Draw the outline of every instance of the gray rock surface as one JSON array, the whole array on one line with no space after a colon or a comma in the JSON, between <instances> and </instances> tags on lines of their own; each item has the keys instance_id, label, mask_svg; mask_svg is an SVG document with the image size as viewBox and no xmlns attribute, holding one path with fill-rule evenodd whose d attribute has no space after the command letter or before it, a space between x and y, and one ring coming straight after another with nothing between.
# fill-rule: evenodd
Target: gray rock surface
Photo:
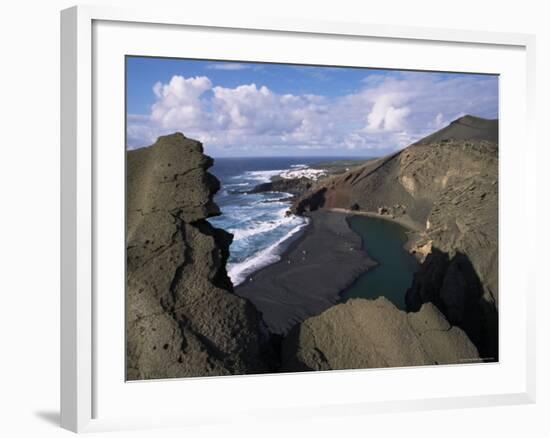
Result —
<instances>
[{"instance_id":1,"label":"gray rock surface","mask_svg":"<svg viewBox=\"0 0 550 438\"><path fill-rule=\"evenodd\" d=\"M219 187L217 179L206 171L214 162L204 154L200 143L176 133L159 139L153 146L127 152L127 309L126 321L127 341L127 376L128 380L251 373L266 371L266 365L262 359L263 345L259 314L248 301L233 294L231 284L225 269L232 235L210 225L205 219L220 212L211 199Z\"/></svg>"},{"instance_id":2,"label":"gray rock surface","mask_svg":"<svg viewBox=\"0 0 550 438\"><path fill-rule=\"evenodd\" d=\"M406 313L397 309L391 302L384 298L379 298L375 300L354 299L333 307L319 315L308 319L294 328L283 342L282 351L282 369L295 371L351 369L468 363L480 361L477 349L462 330L457 327L452 327L434 305L429 303L423 305L418 313Z\"/></svg>"}]
</instances>

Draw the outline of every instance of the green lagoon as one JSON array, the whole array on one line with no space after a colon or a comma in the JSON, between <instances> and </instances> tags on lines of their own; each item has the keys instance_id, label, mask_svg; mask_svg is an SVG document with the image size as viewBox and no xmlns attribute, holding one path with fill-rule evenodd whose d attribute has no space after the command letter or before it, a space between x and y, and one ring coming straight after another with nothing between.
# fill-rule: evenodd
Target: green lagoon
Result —
<instances>
[{"instance_id":1,"label":"green lagoon","mask_svg":"<svg viewBox=\"0 0 550 438\"><path fill-rule=\"evenodd\" d=\"M348 222L352 230L362 236L363 248L371 258L377 261L378 265L361 275L351 286L340 295L344 301L350 298L364 298L373 299L383 296L390 300L400 309L405 310L405 293L412 283L413 275L419 268L419 264L413 256L402 247L407 240L406 230L403 226L388 220L356 215L349 218Z\"/></svg>"}]
</instances>

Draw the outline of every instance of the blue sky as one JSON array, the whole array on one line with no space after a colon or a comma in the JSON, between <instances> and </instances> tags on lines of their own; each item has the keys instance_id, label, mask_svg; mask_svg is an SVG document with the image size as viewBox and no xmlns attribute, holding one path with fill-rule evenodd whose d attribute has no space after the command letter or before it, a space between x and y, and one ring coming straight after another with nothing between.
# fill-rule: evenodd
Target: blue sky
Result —
<instances>
[{"instance_id":1,"label":"blue sky","mask_svg":"<svg viewBox=\"0 0 550 438\"><path fill-rule=\"evenodd\" d=\"M311 155L366 156L381 155L403 147L442 127L465 113L490 118L498 118L498 80L497 76L450 73L397 71L393 70L214 61L128 57L126 74L127 100L127 148L134 148L152 144L157 136L177 131L203 142L206 152L213 156L268 156Z\"/></svg>"}]
</instances>

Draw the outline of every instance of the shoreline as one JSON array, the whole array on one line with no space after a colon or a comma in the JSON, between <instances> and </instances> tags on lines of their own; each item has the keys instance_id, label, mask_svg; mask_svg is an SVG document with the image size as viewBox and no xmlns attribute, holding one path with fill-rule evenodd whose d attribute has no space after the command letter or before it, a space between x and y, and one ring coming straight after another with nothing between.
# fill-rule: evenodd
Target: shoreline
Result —
<instances>
[{"instance_id":1,"label":"shoreline","mask_svg":"<svg viewBox=\"0 0 550 438\"><path fill-rule=\"evenodd\" d=\"M235 290L241 286L251 281L254 276L261 271L268 268L273 265L281 262L283 258L289 253L293 251L298 244L305 238L308 232L313 225L313 222L311 218L306 216L308 219L306 225L301 228L298 232L291 236L280 244L281 251L279 255L280 260L269 264L259 268L253 272L249 274L247 274L245 279L237 285L233 285Z\"/></svg>"},{"instance_id":2,"label":"shoreline","mask_svg":"<svg viewBox=\"0 0 550 438\"><path fill-rule=\"evenodd\" d=\"M280 257L289 250L295 242L300 240L300 239L311 224L311 220L308 218L304 223L297 226L288 232L286 236L263 250L260 251L244 261L241 264L250 260L258 259L260 254L264 253L264 251L271 250L273 255ZM256 273L278 262L278 260L269 262L266 264L261 265L255 269L247 268L243 269L243 272L252 271L245 274L243 279L237 284L233 284L234 289L245 283ZM228 275L231 277L228 269Z\"/></svg>"},{"instance_id":3,"label":"shoreline","mask_svg":"<svg viewBox=\"0 0 550 438\"><path fill-rule=\"evenodd\" d=\"M417 223L407 217L393 218L387 215L382 215L375 212L363 211L357 211L340 208L327 209L327 210L344 214L370 217L385 220L396 223L404 227L407 238L403 245L403 249L416 258L419 263L423 263L425 256L422 252L421 247L427 243L428 243L424 229Z\"/></svg>"},{"instance_id":4,"label":"shoreline","mask_svg":"<svg viewBox=\"0 0 550 438\"><path fill-rule=\"evenodd\" d=\"M326 210L340 213L344 214L365 216L370 217L386 220L397 223L407 229L408 232L413 232L420 233L424 231L421 226L407 217L392 217L388 215L383 215L375 212L356 210L352 210L341 208L331 208Z\"/></svg>"},{"instance_id":5,"label":"shoreline","mask_svg":"<svg viewBox=\"0 0 550 438\"><path fill-rule=\"evenodd\" d=\"M234 293L249 300L262 314L270 333L284 335L296 324L311 316L317 315L340 301L340 293L352 284L360 276L378 264L363 250L362 238L350 228L347 221L349 215L327 210L319 210L305 215L309 220L308 224L280 255L280 260L262 268L251 274L241 283L234 288Z\"/></svg>"}]
</instances>

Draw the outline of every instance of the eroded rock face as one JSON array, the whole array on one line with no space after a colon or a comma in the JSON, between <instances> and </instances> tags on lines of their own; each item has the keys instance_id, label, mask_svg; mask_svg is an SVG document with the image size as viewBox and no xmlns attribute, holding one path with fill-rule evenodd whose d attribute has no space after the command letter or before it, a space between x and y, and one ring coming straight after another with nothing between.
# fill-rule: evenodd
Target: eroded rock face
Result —
<instances>
[{"instance_id":1,"label":"eroded rock face","mask_svg":"<svg viewBox=\"0 0 550 438\"><path fill-rule=\"evenodd\" d=\"M127 376L128 380L251 373L266 371L266 366L262 358L263 341L258 313L248 301L234 295L225 267L232 235L224 231L213 227L205 219L220 213L211 196L219 189L219 181L206 171L213 163L212 159L204 155L201 144L177 133L160 138L153 146L127 152L127 320Z\"/></svg>"},{"instance_id":2,"label":"eroded rock face","mask_svg":"<svg viewBox=\"0 0 550 438\"><path fill-rule=\"evenodd\" d=\"M423 264L406 296L407 308L416 312L424 302L436 302L450 322L463 328L487 360L498 360L498 151L496 145L491 143L466 141L462 147L464 155L471 155L475 163L458 168L459 173L442 182L427 220L426 235L432 247L428 263Z\"/></svg>"},{"instance_id":3,"label":"eroded rock face","mask_svg":"<svg viewBox=\"0 0 550 438\"><path fill-rule=\"evenodd\" d=\"M461 329L451 326L438 309L431 303L424 304L418 313L406 313L397 309L391 302L384 298L379 298L375 300L353 299L333 307L319 315L308 319L294 328L283 342L282 354L283 370L295 370L293 371L352 369L412 366L480 362L479 355L475 346Z\"/></svg>"}]
</instances>

